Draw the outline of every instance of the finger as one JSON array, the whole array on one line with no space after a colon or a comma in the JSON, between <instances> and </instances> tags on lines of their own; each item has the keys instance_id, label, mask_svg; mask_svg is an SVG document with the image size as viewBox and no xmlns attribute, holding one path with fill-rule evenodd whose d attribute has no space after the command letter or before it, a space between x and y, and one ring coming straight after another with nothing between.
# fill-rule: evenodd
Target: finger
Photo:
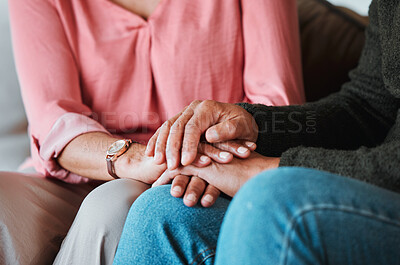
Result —
<instances>
[{"instance_id":1,"label":"finger","mask_svg":"<svg viewBox=\"0 0 400 265\"><path fill-rule=\"evenodd\" d=\"M191 165L195 166L200 168L208 166L212 162L210 158L210 157L198 153L196 158Z\"/></svg>"},{"instance_id":2,"label":"finger","mask_svg":"<svg viewBox=\"0 0 400 265\"><path fill-rule=\"evenodd\" d=\"M156 132L150 139L147 144L145 152L146 157L147 156L154 156L155 149L156 143L160 130L160 128L158 128Z\"/></svg>"},{"instance_id":3,"label":"finger","mask_svg":"<svg viewBox=\"0 0 400 265\"><path fill-rule=\"evenodd\" d=\"M207 100L198 105L194 112L193 116L191 118L187 123L185 127L182 145L182 151L181 164L185 166L191 164L195 160L197 152L197 147L199 143L201 135L212 125L219 119L214 115L219 112L217 108L218 106L216 102Z\"/></svg>"},{"instance_id":4,"label":"finger","mask_svg":"<svg viewBox=\"0 0 400 265\"><path fill-rule=\"evenodd\" d=\"M205 155L209 157L213 160L219 163L223 163L223 164L231 162L233 158L233 155L230 153L225 151L221 151L221 150L209 144L203 143L201 143L198 148L198 152Z\"/></svg>"},{"instance_id":5,"label":"finger","mask_svg":"<svg viewBox=\"0 0 400 265\"><path fill-rule=\"evenodd\" d=\"M231 140L241 139L241 128L238 128L239 124L237 119L231 119L233 120L228 120L217 124L208 128L206 132L205 133L206 140L211 143L222 142L223 142Z\"/></svg>"},{"instance_id":6,"label":"finger","mask_svg":"<svg viewBox=\"0 0 400 265\"><path fill-rule=\"evenodd\" d=\"M168 170L161 174L161 176L152 184L152 188L153 187L164 185L169 183L177 176L182 174L178 171L177 170L173 171L168 171Z\"/></svg>"},{"instance_id":7,"label":"finger","mask_svg":"<svg viewBox=\"0 0 400 265\"><path fill-rule=\"evenodd\" d=\"M154 149L155 149L154 159L156 163L157 164L161 164L165 162L165 156L166 144L170 131L171 126L175 123L175 122L186 109L188 107L185 107L182 111L170 119L163 123L163 125L157 130L158 132L156 136L155 145Z\"/></svg>"},{"instance_id":8,"label":"finger","mask_svg":"<svg viewBox=\"0 0 400 265\"><path fill-rule=\"evenodd\" d=\"M228 152L240 158L246 158L250 156L251 152L255 150L256 149L256 145L254 143L248 142L241 140L238 140L234 141L228 141L220 143L216 143L212 145L220 150Z\"/></svg>"},{"instance_id":9,"label":"finger","mask_svg":"<svg viewBox=\"0 0 400 265\"><path fill-rule=\"evenodd\" d=\"M156 143L155 151L154 160L156 164L161 164L165 162L165 156L166 140L167 140L171 125L172 125L172 121L168 120L169 121L164 122L160 129L160 132L157 138Z\"/></svg>"},{"instance_id":10,"label":"finger","mask_svg":"<svg viewBox=\"0 0 400 265\"><path fill-rule=\"evenodd\" d=\"M176 176L181 175L191 176L195 175L197 176L200 168L191 165L184 167L180 167L177 169L171 171L167 170L163 173L161 175L152 185L152 187L154 187L167 184L171 182Z\"/></svg>"},{"instance_id":11,"label":"finger","mask_svg":"<svg viewBox=\"0 0 400 265\"><path fill-rule=\"evenodd\" d=\"M208 142L213 143L217 142L221 142L240 139L241 140L246 140L254 142L257 140L258 134L258 127L253 116L242 108L241 107L228 104L225 104L225 112L221 113L219 119L219 123L215 123L215 125L210 127L206 132L206 138Z\"/></svg>"},{"instance_id":12,"label":"finger","mask_svg":"<svg viewBox=\"0 0 400 265\"><path fill-rule=\"evenodd\" d=\"M187 186L185 194L183 200L185 205L189 207L192 207L196 205L199 199L203 193L206 187L206 182L198 177L194 176L195 177L192 177L188 185Z\"/></svg>"},{"instance_id":13,"label":"finger","mask_svg":"<svg viewBox=\"0 0 400 265\"><path fill-rule=\"evenodd\" d=\"M178 167L180 163L180 155L185 126L190 119L193 115L193 108L187 108L174 123L171 127L166 146L166 157L167 161L168 169L172 170Z\"/></svg>"},{"instance_id":14,"label":"finger","mask_svg":"<svg viewBox=\"0 0 400 265\"><path fill-rule=\"evenodd\" d=\"M206 189L203 196L202 195L201 204L204 207L211 207L215 202L219 196L220 195L220 191L215 187L211 185L207 185Z\"/></svg>"},{"instance_id":15,"label":"finger","mask_svg":"<svg viewBox=\"0 0 400 265\"><path fill-rule=\"evenodd\" d=\"M171 193L172 196L177 197L182 197L185 191L190 179L190 177L183 175L178 175L173 179L170 193Z\"/></svg>"},{"instance_id":16,"label":"finger","mask_svg":"<svg viewBox=\"0 0 400 265\"><path fill-rule=\"evenodd\" d=\"M244 143L251 151L255 151L257 147L256 143L249 141L245 141Z\"/></svg>"}]
</instances>

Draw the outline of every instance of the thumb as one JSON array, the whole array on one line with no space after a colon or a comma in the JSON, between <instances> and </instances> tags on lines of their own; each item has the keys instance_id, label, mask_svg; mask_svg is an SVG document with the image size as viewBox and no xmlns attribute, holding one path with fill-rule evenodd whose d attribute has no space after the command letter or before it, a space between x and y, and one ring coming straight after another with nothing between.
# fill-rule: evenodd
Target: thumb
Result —
<instances>
[{"instance_id":1,"label":"thumb","mask_svg":"<svg viewBox=\"0 0 400 265\"><path fill-rule=\"evenodd\" d=\"M222 142L231 140L242 139L243 137L242 133L243 134L241 126L238 126L238 122L234 120L229 120L217 124L213 126L206 130L206 132L205 136L207 141L211 143Z\"/></svg>"}]
</instances>

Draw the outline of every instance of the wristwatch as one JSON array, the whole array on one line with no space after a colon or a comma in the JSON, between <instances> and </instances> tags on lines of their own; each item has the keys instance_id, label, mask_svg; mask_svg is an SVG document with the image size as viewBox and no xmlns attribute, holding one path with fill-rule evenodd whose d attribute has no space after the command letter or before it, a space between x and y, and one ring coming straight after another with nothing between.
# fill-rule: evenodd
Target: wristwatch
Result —
<instances>
[{"instance_id":1,"label":"wristwatch","mask_svg":"<svg viewBox=\"0 0 400 265\"><path fill-rule=\"evenodd\" d=\"M118 140L111 144L107 151L106 155L107 167L108 173L115 179L119 179L115 172L114 163L117 159L119 157L127 151L132 143L132 140L128 139L124 139L122 140Z\"/></svg>"}]
</instances>

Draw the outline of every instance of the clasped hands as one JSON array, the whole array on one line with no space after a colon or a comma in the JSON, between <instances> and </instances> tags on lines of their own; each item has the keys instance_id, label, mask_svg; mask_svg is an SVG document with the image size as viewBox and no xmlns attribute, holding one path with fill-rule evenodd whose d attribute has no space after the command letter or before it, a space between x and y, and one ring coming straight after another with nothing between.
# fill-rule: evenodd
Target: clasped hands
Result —
<instances>
[{"instance_id":1,"label":"clasped hands","mask_svg":"<svg viewBox=\"0 0 400 265\"><path fill-rule=\"evenodd\" d=\"M167 164L167 168L153 184L153 187L172 182L171 195L175 197L183 197L185 205L192 207L200 200L202 206L209 207L213 205L221 192L233 197L243 184L249 179L264 170L279 166L279 158L264 157L255 152L258 133L258 128L254 119L246 110L236 105L206 100L208 101L194 101L181 112L163 124L152 137L149 141L144 155L153 158L157 165Z\"/></svg>"}]
</instances>

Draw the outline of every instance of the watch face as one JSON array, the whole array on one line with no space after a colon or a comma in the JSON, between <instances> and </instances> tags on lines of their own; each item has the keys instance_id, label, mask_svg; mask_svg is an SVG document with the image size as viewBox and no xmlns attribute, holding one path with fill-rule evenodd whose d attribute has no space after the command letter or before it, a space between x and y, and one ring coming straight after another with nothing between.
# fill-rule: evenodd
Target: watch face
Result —
<instances>
[{"instance_id":1,"label":"watch face","mask_svg":"<svg viewBox=\"0 0 400 265\"><path fill-rule=\"evenodd\" d=\"M109 147L109 148L107 152L108 155L114 155L118 153L125 145L126 144L125 140L119 140L115 142Z\"/></svg>"}]
</instances>

